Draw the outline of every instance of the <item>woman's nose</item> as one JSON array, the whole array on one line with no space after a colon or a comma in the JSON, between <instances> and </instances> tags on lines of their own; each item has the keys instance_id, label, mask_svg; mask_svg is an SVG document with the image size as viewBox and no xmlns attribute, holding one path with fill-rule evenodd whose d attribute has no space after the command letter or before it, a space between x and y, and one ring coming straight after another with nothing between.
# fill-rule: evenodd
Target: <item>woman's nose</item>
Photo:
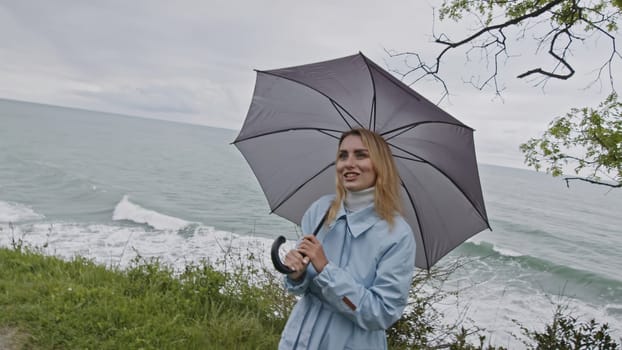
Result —
<instances>
[{"instance_id":1,"label":"woman's nose","mask_svg":"<svg viewBox=\"0 0 622 350\"><path fill-rule=\"evenodd\" d=\"M346 158L346 159L344 163L347 167L350 167L354 166L354 156L350 155Z\"/></svg>"}]
</instances>

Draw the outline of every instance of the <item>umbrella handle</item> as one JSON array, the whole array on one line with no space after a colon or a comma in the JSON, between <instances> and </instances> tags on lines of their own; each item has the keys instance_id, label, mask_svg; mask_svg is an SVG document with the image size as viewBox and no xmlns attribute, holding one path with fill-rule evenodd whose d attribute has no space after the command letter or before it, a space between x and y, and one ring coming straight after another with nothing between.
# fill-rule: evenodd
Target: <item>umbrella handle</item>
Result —
<instances>
[{"instance_id":1,"label":"umbrella handle","mask_svg":"<svg viewBox=\"0 0 622 350\"><path fill-rule=\"evenodd\" d=\"M272 243L271 254L271 258L275 269L281 273L285 274L289 274L295 272L295 271L291 269L281 262L279 255L279 250L280 246L286 242L286 238L284 236L280 236Z\"/></svg>"},{"instance_id":2,"label":"umbrella handle","mask_svg":"<svg viewBox=\"0 0 622 350\"><path fill-rule=\"evenodd\" d=\"M274 266L276 270L284 274L289 274L295 272L295 271L291 269L281 262L280 258L278 253L280 246L286 242L286 238L281 235L273 242L271 250L271 258ZM324 215L316 227L313 233L316 237L321 227L327 218L330 207L326 211Z\"/></svg>"}]
</instances>

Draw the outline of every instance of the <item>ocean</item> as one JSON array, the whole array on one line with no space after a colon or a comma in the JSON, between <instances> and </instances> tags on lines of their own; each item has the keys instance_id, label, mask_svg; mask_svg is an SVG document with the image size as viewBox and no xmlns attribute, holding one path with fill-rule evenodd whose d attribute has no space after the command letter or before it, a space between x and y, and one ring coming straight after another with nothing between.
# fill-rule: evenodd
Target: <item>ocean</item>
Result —
<instances>
[{"instance_id":1,"label":"ocean","mask_svg":"<svg viewBox=\"0 0 622 350\"><path fill-rule=\"evenodd\" d=\"M279 234L295 240L300 231L294 224L271 214L258 184L242 156L231 143L238 131L0 99L0 246L10 247L13 241L20 240L48 254L68 258L79 255L110 266L125 267L137 254L146 258L154 257L176 268L203 260L217 261L232 251L254 250L269 265L269 246ZM438 263L441 267L462 258L469 262L446 281L447 288L460 288L458 299L444 305L447 319L463 317L486 329L494 344L520 348L520 343L510 335L521 333L516 321L529 328L537 328L551 320L556 302L566 303L575 316L609 323L612 336L622 336L622 191L574 181L568 188L563 181L535 171L480 164L480 175L492 231L483 231L460 246Z\"/></svg>"}]
</instances>

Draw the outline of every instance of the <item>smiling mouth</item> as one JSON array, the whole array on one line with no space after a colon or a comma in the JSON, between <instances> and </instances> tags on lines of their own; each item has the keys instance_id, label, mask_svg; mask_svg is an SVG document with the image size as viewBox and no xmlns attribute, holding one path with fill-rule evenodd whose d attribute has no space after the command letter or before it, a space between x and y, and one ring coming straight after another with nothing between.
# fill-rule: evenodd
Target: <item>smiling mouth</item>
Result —
<instances>
[{"instance_id":1,"label":"smiling mouth","mask_svg":"<svg viewBox=\"0 0 622 350\"><path fill-rule=\"evenodd\" d=\"M356 173L348 172L343 175L344 179L348 180L352 180L356 178L359 175Z\"/></svg>"}]
</instances>

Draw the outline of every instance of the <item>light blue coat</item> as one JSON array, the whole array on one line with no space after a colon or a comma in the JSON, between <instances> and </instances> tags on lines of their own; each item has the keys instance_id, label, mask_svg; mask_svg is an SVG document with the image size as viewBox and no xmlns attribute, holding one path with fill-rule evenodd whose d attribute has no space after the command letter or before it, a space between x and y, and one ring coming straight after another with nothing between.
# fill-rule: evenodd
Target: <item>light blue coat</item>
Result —
<instances>
[{"instance_id":1,"label":"light blue coat","mask_svg":"<svg viewBox=\"0 0 622 350\"><path fill-rule=\"evenodd\" d=\"M388 223L378 217L372 205L353 213L347 214L342 204L336 220L327 228L321 229L317 236L329 261L320 274L309 264L304 279L297 283L286 277L285 286L291 293L302 296L293 309L281 337L278 349L358 349L387 349L385 330L400 318L406 305L414 268L415 254L415 241L411 229L402 217L397 217L391 230ZM305 234L311 234L334 199L333 195L323 197L311 205L303 217L301 225Z\"/></svg>"}]
</instances>

